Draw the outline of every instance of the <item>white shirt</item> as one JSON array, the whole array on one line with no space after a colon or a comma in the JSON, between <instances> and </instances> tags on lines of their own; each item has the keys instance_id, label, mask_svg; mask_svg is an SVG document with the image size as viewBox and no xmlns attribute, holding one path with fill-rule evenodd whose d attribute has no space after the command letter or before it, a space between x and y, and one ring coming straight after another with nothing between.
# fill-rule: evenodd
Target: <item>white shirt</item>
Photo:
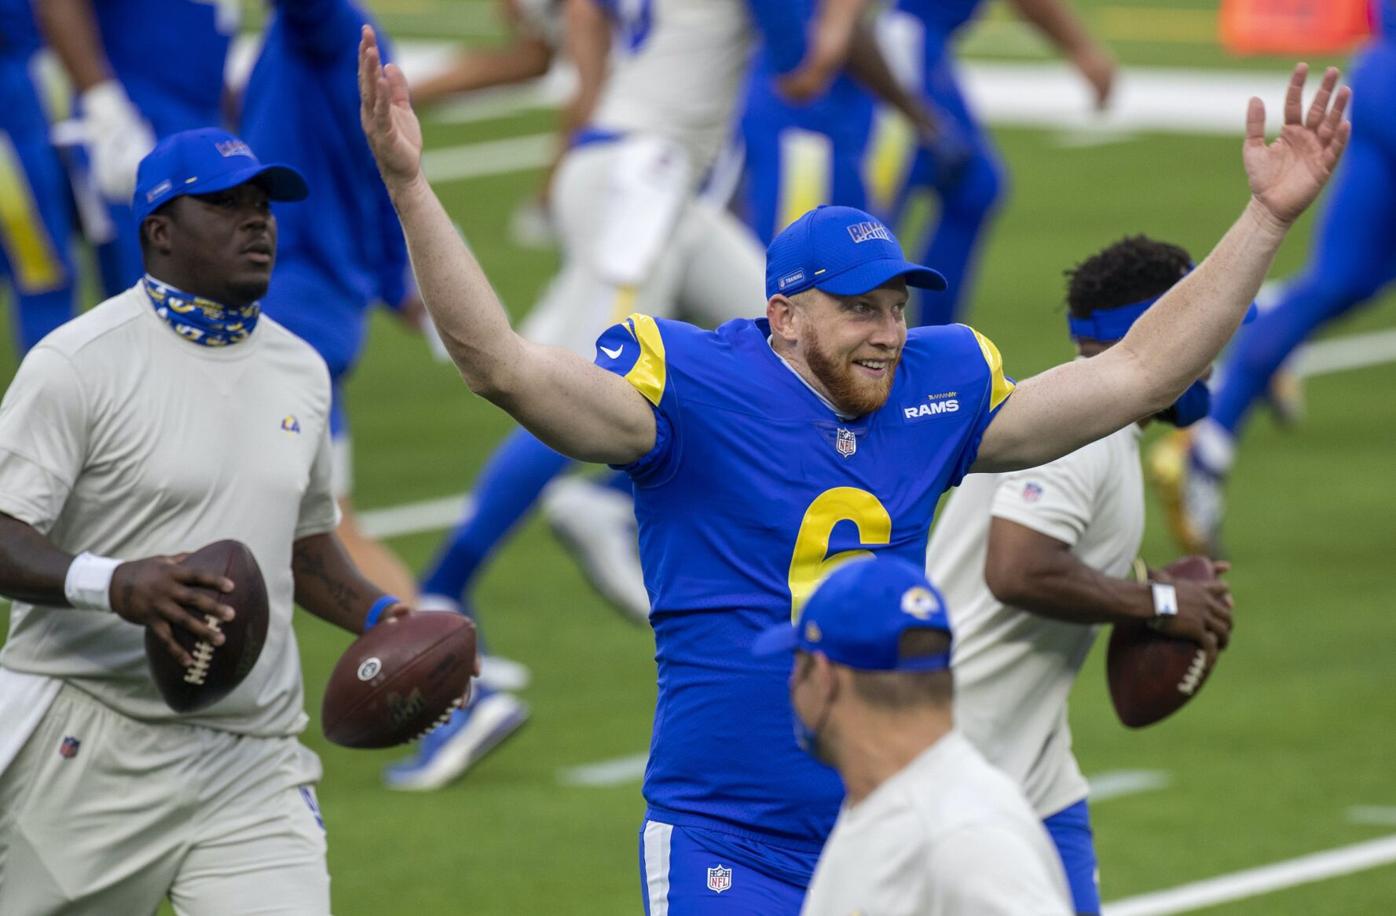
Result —
<instances>
[{"instance_id":1,"label":"white shirt","mask_svg":"<svg viewBox=\"0 0 1396 916\"><path fill-rule=\"evenodd\" d=\"M1015 784L992 766L957 732L951 731L858 804L844 807L822 852L802 910L803 916L912 916L969 916L1070 914L1071 910L1066 880L1054 845Z\"/></svg>"},{"instance_id":2,"label":"white shirt","mask_svg":"<svg viewBox=\"0 0 1396 916\"><path fill-rule=\"evenodd\" d=\"M755 29L743 0L622 0L616 5L621 22L612 40L611 67L592 122L598 129L655 135L678 143L687 153L690 174L697 180L707 171L731 132L739 93L749 66Z\"/></svg>"},{"instance_id":3,"label":"white shirt","mask_svg":"<svg viewBox=\"0 0 1396 916\"><path fill-rule=\"evenodd\" d=\"M1139 457L1140 427L1132 425L1044 466L1008 474L968 476L941 511L928 548L928 576L945 595L954 634L955 723L987 758L1021 784L1038 814L1045 818L1086 797L1088 787L1073 756L1067 716L1068 694L1099 628L1055 620L1001 604L983 582L990 517L1004 518L1069 545L1076 559L1108 576L1124 578L1138 552L1144 525L1143 485Z\"/></svg>"},{"instance_id":4,"label":"white shirt","mask_svg":"<svg viewBox=\"0 0 1396 916\"><path fill-rule=\"evenodd\" d=\"M0 510L31 525L63 550L128 559L190 551L222 538L237 538L252 548L266 583L271 617L265 644L253 672L229 696L198 714L178 715L165 704L154 686L144 654L144 631L113 613L33 606L15 601L0 664L9 670L65 679L125 715L151 721L175 720L253 735L294 735L306 725L298 651L292 627L292 542L335 528L337 512L330 490L329 381L326 366L310 347L264 315L245 342L216 350L181 339L155 312L140 285L101 304L48 336L26 356L0 407ZM15 721L5 698L0 695L0 721Z\"/></svg>"}]
</instances>

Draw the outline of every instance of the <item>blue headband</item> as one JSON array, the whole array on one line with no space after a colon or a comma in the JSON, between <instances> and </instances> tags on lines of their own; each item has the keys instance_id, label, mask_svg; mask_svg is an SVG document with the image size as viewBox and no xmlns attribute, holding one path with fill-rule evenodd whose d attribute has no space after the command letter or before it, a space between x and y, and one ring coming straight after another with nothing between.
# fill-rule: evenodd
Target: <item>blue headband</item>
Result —
<instances>
[{"instance_id":1,"label":"blue headband","mask_svg":"<svg viewBox=\"0 0 1396 916\"><path fill-rule=\"evenodd\" d=\"M1116 341L1123 338L1137 319L1164 295L1164 294L1138 302L1107 309L1098 309L1085 317L1068 316L1068 325L1072 338L1102 341ZM1258 315L1257 303L1252 302L1241 323L1248 323Z\"/></svg>"},{"instance_id":2,"label":"blue headband","mask_svg":"<svg viewBox=\"0 0 1396 916\"><path fill-rule=\"evenodd\" d=\"M1157 296L1146 300L1109 309L1099 309L1084 317L1068 316L1068 324L1072 337L1103 341L1115 341L1123 338L1136 320L1162 296Z\"/></svg>"}]
</instances>

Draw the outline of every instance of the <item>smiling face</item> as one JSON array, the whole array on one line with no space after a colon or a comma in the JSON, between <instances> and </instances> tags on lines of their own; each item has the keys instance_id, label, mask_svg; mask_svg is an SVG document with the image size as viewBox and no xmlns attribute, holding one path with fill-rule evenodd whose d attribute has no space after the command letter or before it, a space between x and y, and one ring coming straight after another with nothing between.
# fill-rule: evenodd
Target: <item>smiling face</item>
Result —
<instances>
[{"instance_id":1,"label":"smiling face","mask_svg":"<svg viewBox=\"0 0 1396 916\"><path fill-rule=\"evenodd\" d=\"M268 287L275 256L276 222L270 211L268 192L253 183L246 183L223 191L179 197L146 219L143 229L146 269L156 277L180 289L231 306L245 306L264 296Z\"/></svg>"},{"instance_id":2,"label":"smiling face","mask_svg":"<svg viewBox=\"0 0 1396 916\"><path fill-rule=\"evenodd\" d=\"M887 401L907 334L905 311L908 296L906 284L901 278L895 278L882 286L856 296L833 296L813 288L790 299L774 297L768 309L774 335L786 345L780 353L843 413L859 416L878 410ZM778 310L773 308L781 298L789 307Z\"/></svg>"}]
</instances>

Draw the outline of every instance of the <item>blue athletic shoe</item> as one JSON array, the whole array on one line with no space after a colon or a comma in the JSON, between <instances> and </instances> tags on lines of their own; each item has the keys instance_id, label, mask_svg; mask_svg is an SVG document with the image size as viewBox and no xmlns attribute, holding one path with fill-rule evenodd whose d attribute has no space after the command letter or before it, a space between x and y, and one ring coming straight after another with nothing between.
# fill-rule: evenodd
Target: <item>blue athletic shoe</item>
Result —
<instances>
[{"instance_id":1,"label":"blue athletic shoe","mask_svg":"<svg viewBox=\"0 0 1396 916\"><path fill-rule=\"evenodd\" d=\"M447 722L426 735L419 743L415 756L389 766L383 773L384 784L391 789L409 791L429 791L441 788L460 777L476 762L520 728L528 720L529 708L522 700L510 694L493 692L478 685L470 706L455 712Z\"/></svg>"}]
</instances>

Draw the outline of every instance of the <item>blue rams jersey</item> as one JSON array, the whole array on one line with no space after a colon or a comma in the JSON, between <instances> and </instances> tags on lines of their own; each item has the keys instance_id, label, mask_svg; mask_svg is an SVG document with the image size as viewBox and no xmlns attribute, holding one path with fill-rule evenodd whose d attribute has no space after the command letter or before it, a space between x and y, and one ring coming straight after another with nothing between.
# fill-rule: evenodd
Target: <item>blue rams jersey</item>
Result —
<instances>
[{"instance_id":1,"label":"blue rams jersey","mask_svg":"<svg viewBox=\"0 0 1396 916\"><path fill-rule=\"evenodd\" d=\"M158 138L187 129L222 125L224 70L230 42L238 27L238 4L227 0L104 0L92 4L104 46L113 71L133 103L150 123Z\"/></svg>"},{"instance_id":2,"label":"blue rams jersey","mask_svg":"<svg viewBox=\"0 0 1396 916\"><path fill-rule=\"evenodd\" d=\"M1374 12L1376 20L1376 33L1387 42L1396 42L1396 0L1374 0Z\"/></svg>"},{"instance_id":3,"label":"blue rams jersey","mask_svg":"<svg viewBox=\"0 0 1396 916\"><path fill-rule=\"evenodd\" d=\"M263 160L289 163L304 174L311 193L305 201L276 208L279 233L277 262L263 307L271 316L311 344L321 354L336 377L349 369L362 346L366 309L378 300L397 307L406 294L408 270L404 236L360 126L357 78L357 50L361 26L373 20L350 0L280 0L246 88L241 135ZM379 32L386 59L391 59L390 48Z\"/></svg>"},{"instance_id":4,"label":"blue rams jersey","mask_svg":"<svg viewBox=\"0 0 1396 916\"><path fill-rule=\"evenodd\" d=\"M834 822L843 793L838 776L797 748L787 687L790 659L753 658L750 645L763 629L791 618L820 580L837 564L870 551L891 553L921 565L937 499L967 473L989 422L1012 389L993 344L965 325L911 329L887 404L873 414L842 421L770 348L766 320L733 320L710 332L677 322L635 315L606 331L598 342L597 363L629 381L655 407L658 435L654 449L631 466L642 559L656 637L659 692L644 790L653 820L716 829L816 852Z\"/></svg>"}]
</instances>

